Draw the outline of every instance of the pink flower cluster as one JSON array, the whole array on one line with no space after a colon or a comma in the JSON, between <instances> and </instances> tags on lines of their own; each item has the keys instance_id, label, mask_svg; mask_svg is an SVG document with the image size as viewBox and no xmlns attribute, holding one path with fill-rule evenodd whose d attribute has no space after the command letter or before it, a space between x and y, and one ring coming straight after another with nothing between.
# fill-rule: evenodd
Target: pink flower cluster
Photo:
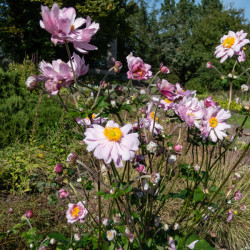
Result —
<instances>
[{"instance_id":1,"label":"pink flower cluster","mask_svg":"<svg viewBox=\"0 0 250 250\"><path fill-rule=\"evenodd\" d=\"M204 100L200 101L195 97L191 96L195 94L195 91L185 90L181 87L179 83L175 85L171 84L166 80L164 79L157 83L158 88L162 95L168 98L159 101L159 98L154 97L152 100L154 103L164 110L168 110L170 109L174 110L177 115L186 123L188 127L197 127L200 131L201 137L205 139L210 137L213 142L216 142L218 139L221 140L228 135L223 130L231 128L226 122L231 116L230 111L222 109L218 105L212 98L211 96ZM158 133L157 129L158 123L155 130L156 134ZM148 107L152 107L151 103Z\"/></svg>"},{"instance_id":2,"label":"pink flower cluster","mask_svg":"<svg viewBox=\"0 0 250 250\"><path fill-rule=\"evenodd\" d=\"M42 14L42 19L40 23L41 28L45 29L52 35L51 40L54 44L62 44L66 42L71 42L76 50L82 53L87 53L87 50L93 50L98 49L89 43L92 37L99 29L99 24L94 22L92 24L89 16L87 19L81 18L76 18L76 13L73 7L60 9L58 4L54 3L50 11L47 6L41 6ZM84 24L86 24L86 28L82 29L78 29Z\"/></svg>"}]
</instances>

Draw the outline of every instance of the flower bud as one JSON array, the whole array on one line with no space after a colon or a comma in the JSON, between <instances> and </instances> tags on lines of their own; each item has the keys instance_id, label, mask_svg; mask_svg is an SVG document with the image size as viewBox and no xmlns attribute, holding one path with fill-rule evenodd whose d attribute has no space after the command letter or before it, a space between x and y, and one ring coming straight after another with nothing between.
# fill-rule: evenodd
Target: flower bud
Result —
<instances>
[{"instance_id":1,"label":"flower bud","mask_svg":"<svg viewBox=\"0 0 250 250\"><path fill-rule=\"evenodd\" d=\"M11 208L9 208L8 211L9 215L10 214L14 213L13 209Z\"/></svg>"},{"instance_id":2,"label":"flower bud","mask_svg":"<svg viewBox=\"0 0 250 250\"><path fill-rule=\"evenodd\" d=\"M58 163L57 163L54 168L54 171L57 173L61 173L63 171L63 167L62 164Z\"/></svg>"},{"instance_id":3,"label":"flower bud","mask_svg":"<svg viewBox=\"0 0 250 250\"><path fill-rule=\"evenodd\" d=\"M141 95L145 95L147 93L145 89L140 89L140 93Z\"/></svg>"},{"instance_id":4,"label":"flower bud","mask_svg":"<svg viewBox=\"0 0 250 250\"><path fill-rule=\"evenodd\" d=\"M199 172L200 168L201 167L197 164L195 165L194 166L194 171Z\"/></svg>"},{"instance_id":5,"label":"flower bud","mask_svg":"<svg viewBox=\"0 0 250 250\"><path fill-rule=\"evenodd\" d=\"M110 219L105 217L105 219L104 217L101 221L104 226L108 226L110 222Z\"/></svg>"},{"instance_id":6,"label":"flower bud","mask_svg":"<svg viewBox=\"0 0 250 250\"><path fill-rule=\"evenodd\" d=\"M116 85L116 87L114 89L115 93L119 96L121 96L123 92L123 87L120 85Z\"/></svg>"},{"instance_id":7,"label":"flower bud","mask_svg":"<svg viewBox=\"0 0 250 250\"><path fill-rule=\"evenodd\" d=\"M140 173L146 174L147 172L145 166L142 164L138 164L136 168L136 170Z\"/></svg>"},{"instance_id":8,"label":"flower bud","mask_svg":"<svg viewBox=\"0 0 250 250\"><path fill-rule=\"evenodd\" d=\"M158 184L160 180L160 174L157 172L153 172L151 175L151 182L155 184Z\"/></svg>"},{"instance_id":9,"label":"flower bud","mask_svg":"<svg viewBox=\"0 0 250 250\"><path fill-rule=\"evenodd\" d=\"M75 241L80 241L81 237L79 233L75 233L74 236Z\"/></svg>"},{"instance_id":10,"label":"flower bud","mask_svg":"<svg viewBox=\"0 0 250 250\"><path fill-rule=\"evenodd\" d=\"M116 61L114 67L114 71L115 73L119 73L122 67L122 63L120 61Z\"/></svg>"},{"instance_id":11,"label":"flower bud","mask_svg":"<svg viewBox=\"0 0 250 250\"><path fill-rule=\"evenodd\" d=\"M175 153L180 153L181 149L182 151L182 146L180 144L176 144L175 143L174 148Z\"/></svg>"},{"instance_id":12,"label":"flower bud","mask_svg":"<svg viewBox=\"0 0 250 250\"><path fill-rule=\"evenodd\" d=\"M173 164L174 164L177 158L176 155L170 155L168 158L168 163Z\"/></svg>"},{"instance_id":13,"label":"flower bud","mask_svg":"<svg viewBox=\"0 0 250 250\"><path fill-rule=\"evenodd\" d=\"M112 100L110 104L111 104L112 107L115 107L116 105L116 101L114 100Z\"/></svg>"},{"instance_id":14,"label":"flower bud","mask_svg":"<svg viewBox=\"0 0 250 250\"><path fill-rule=\"evenodd\" d=\"M37 82L37 77L35 76L29 76L26 81L25 83L28 89L30 90L34 90L36 88Z\"/></svg>"},{"instance_id":15,"label":"flower bud","mask_svg":"<svg viewBox=\"0 0 250 250\"><path fill-rule=\"evenodd\" d=\"M207 68L209 69L213 67L212 63L211 62L207 62L206 67Z\"/></svg>"},{"instance_id":16,"label":"flower bud","mask_svg":"<svg viewBox=\"0 0 250 250\"><path fill-rule=\"evenodd\" d=\"M64 198L68 197L68 192L66 190L62 189L61 188L58 192L58 194L60 198Z\"/></svg>"},{"instance_id":17,"label":"flower bud","mask_svg":"<svg viewBox=\"0 0 250 250\"><path fill-rule=\"evenodd\" d=\"M247 208L245 204L242 204L239 209L244 212Z\"/></svg>"},{"instance_id":18,"label":"flower bud","mask_svg":"<svg viewBox=\"0 0 250 250\"><path fill-rule=\"evenodd\" d=\"M56 239L55 238L51 238L50 240L50 244L53 245L56 243Z\"/></svg>"},{"instance_id":19,"label":"flower bud","mask_svg":"<svg viewBox=\"0 0 250 250\"><path fill-rule=\"evenodd\" d=\"M167 67L163 65L163 63L160 64L161 70L160 68L161 73L166 74L170 73L170 71Z\"/></svg>"},{"instance_id":20,"label":"flower bud","mask_svg":"<svg viewBox=\"0 0 250 250\"><path fill-rule=\"evenodd\" d=\"M67 157L67 161L66 159L67 162L72 164L76 162L77 158L77 155L74 151L73 153L70 153Z\"/></svg>"},{"instance_id":21,"label":"flower bud","mask_svg":"<svg viewBox=\"0 0 250 250\"><path fill-rule=\"evenodd\" d=\"M29 219L33 217L33 211L31 210L27 210L25 214L25 217Z\"/></svg>"}]
</instances>

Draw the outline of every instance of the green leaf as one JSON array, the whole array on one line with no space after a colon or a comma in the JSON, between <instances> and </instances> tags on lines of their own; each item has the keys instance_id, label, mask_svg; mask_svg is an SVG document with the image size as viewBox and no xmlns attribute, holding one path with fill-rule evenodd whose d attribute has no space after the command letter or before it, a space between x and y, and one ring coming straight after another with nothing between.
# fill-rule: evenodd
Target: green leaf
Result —
<instances>
[{"instance_id":1,"label":"green leaf","mask_svg":"<svg viewBox=\"0 0 250 250\"><path fill-rule=\"evenodd\" d=\"M201 188L197 188L194 192L193 201L194 202L202 201L203 200L205 195L202 190Z\"/></svg>"},{"instance_id":2,"label":"green leaf","mask_svg":"<svg viewBox=\"0 0 250 250\"><path fill-rule=\"evenodd\" d=\"M186 189L183 190L179 193L170 193L169 196L171 198L177 198L184 199L188 196L187 195L188 190Z\"/></svg>"},{"instance_id":3,"label":"green leaf","mask_svg":"<svg viewBox=\"0 0 250 250\"><path fill-rule=\"evenodd\" d=\"M211 246L207 241L203 240L199 240L195 245L194 250L212 250L216 248L211 247Z\"/></svg>"},{"instance_id":4,"label":"green leaf","mask_svg":"<svg viewBox=\"0 0 250 250\"><path fill-rule=\"evenodd\" d=\"M51 233L48 235L50 238L54 238L58 241L64 243L68 243L68 241L65 237L65 236L59 233Z\"/></svg>"}]
</instances>

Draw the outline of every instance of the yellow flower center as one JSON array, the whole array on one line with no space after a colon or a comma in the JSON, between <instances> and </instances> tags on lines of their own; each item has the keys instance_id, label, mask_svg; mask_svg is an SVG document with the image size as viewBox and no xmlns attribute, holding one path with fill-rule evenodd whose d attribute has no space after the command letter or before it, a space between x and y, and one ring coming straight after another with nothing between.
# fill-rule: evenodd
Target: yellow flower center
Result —
<instances>
[{"instance_id":1,"label":"yellow flower center","mask_svg":"<svg viewBox=\"0 0 250 250\"><path fill-rule=\"evenodd\" d=\"M186 113L190 116L194 116L194 114L192 113Z\"/></svg>"},{"instance_id":2,"label":"yellow flower center","mask_svg":"<svg viewBox=\"0 0 250 250\"><path fill-rule=\"evenodd\" d=\"M74 25L71 25L71 31L73 31L75 29Z\"/></svg>"},{"instance_id":3,"label":"yellow flower center","mask_svg":"<svg viewBox=\"0 0 250 250\"><path fill-rule=\"evenodd\" d=\"M150 115L153 120L155 119L156 123L158 120L158 119L159 118L155 117L155 112L151 112Z\"/></svg>"},{"instance_id":4,"label":"yellow flower center","mask_svg":"<svg viewBox=\"0 0 250 250\"><path fill-rule=\"evenodd\" d=\"M107 233L109 237L112 237L112 232L108 231L108 233Z\"/></svg>"},{"instance_id":5,"label":"yellow flower center","mask_svg":"<svg viewBox=\"0 0 250 250\"><path fill-rule=\"evenodd\" d=\"M80 210L77 205L76 207L74 207L71 213L72 216L74 217L78 217L78 215L80 211Z\"/></svg>"},{"instance_id":6,"label":"yellow flower center","mask_svg":"<svg viewBox=\"0 0 250 250\"><path fill-rule=\"evenodd\" d=\"M117 127L109 128L111 127L106 127L104 131L104 135L110 140L108 141L120 141L120 140L122 136L123 135L121 130L119 130L121 129Z\"/></svg>"},{"instance_id":7,"label":"yellow flower center","mask_svg":"<svg viewBox=\"0 0 250 250\"><path fill-rule=\"evenodd\" d=\"M167 98L164 100L166 103L172 103L172 101Z\"/></svg>"},{"instance_id":8,"label":"yellow flower center","mask_svg":"<svg viewBox=\"0 0 250 250\"><path fill-rule=\"evenodd\" d=\"M92 119L93 119L97 116L95 114L92 114ZM89 121L89 117L85 117L88 119Z\"/></svg>"},{"instance_id":9,"label":"yellow flower center","mask_svg":"<svg viewBox=\"0 0 250 250\"><path fill-rule=\"evenodd\" d=\"M227 48L231 48L232 44L233 46L235 42L235 38L233 37L230 37L226 38L223 42L223 46Z\"/></svg>"},{"instance_id":10,"label":"yellow flower center","mask_svg":"<svg viewBox=\"0 0 250 250\"><path fill-rule=\"evenodd\" d=\"M212 128L216 127L218 125L218 121L216 117L213 117L209 119L209 123Z\"/></svg>"}]
</instances>

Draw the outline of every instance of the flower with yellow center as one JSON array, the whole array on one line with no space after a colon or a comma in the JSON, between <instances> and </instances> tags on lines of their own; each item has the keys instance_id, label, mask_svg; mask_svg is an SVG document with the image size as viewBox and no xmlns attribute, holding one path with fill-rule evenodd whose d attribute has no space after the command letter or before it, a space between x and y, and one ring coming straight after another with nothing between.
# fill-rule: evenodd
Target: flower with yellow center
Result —
<instances>
[{"instance_id":1,"label":"flower with yellow center","mask_svg":"<svg viewBox=\"0 0 250 250\"><path fill-rule=\"evenodd\" d=\"M104 130L104 134L108 139L110 141L120 141L120 140L123 135L123 134L120 128L118 127L106 127Z\"/></svg>"},{"instance_id":2,"label":"flower with yellow center","mask_svg":"<svg viewBox=\"0 0 250 250\"><path fill-rule=\"evenodd\" d=\"M194 117L194 114L192 113L187 113L188 115Z\"/></svg>"},{"instance_id":3,"label":"flower with yellow center","mask_svg":"<svg viewBox=\"0 0 250 250\"><path fill-rule=\"evenodd\" d=\"M223 46L229 49L230 48L234 45L235 41L235 38L233 37L228 37L223 41L222 45L223 43Z\"/></svg>"},{"instance_id":4,"label":"flower with yellow center","mask_svg":"<svg viewBox=\"0 0 250 250\"><path fill-rule=\"evenodd\" d=\"M76 208L75 206L71 212L71 215L74 217L78 217L79 215L80 210L78 206L76 206Z\"/></svg>"},{"instance_id":5,"label":"flower with yellow center","mask_svg":"<svg viewBox=\"0 0 250 250\"><path fill-rule=\"evenodd\" d=\"M157 119L159 118L155 117L155 112L151 112L150 115L150 116L154 121L154 118L156 122L159 120Z\"/></svg>"},{"instance_id":6,"label":"flower with yellow center","mask_svg":"<svg viewBox=\"0 0 250 250\"><path fill-rule=\"evenodd\" d=\"M174 101L172 101L167 98L164 100L166 103L172 103Z\"/></svg>"},{"instance_id":7,"label":"flower with yellow center","mask_svg":"<svg viewBox=\"0 0 250 250\"><path fill-rule=\"evenodd\" d=\"M216 117L212 117L209 119L209 123L212 128L214 128L218 125L218 121Z\"/></svg>"}]
</instances>

